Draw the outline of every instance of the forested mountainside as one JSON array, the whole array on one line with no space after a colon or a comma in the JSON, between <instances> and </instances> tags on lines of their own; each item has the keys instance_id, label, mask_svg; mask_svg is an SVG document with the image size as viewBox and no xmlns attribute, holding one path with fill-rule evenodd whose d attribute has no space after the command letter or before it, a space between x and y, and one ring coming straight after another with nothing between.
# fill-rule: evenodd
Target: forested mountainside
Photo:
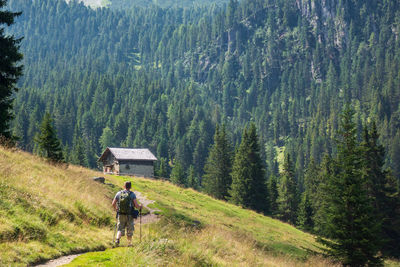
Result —
<instances>
[{"instance_id":1,"label":"forested mountainside","mask_svg":"<svg viewBox=\"0 0 400 267\"><path fill-rule=\"evenodd\" d=\"M198 176L202 177L204 164L217 122L224 123L236 144L245 125L250 121L255 122L263 149L268 176L277 172L278 152L290 153L294 161L298 181L302 181L303 174L312 157L318 164L325 153L336 154L334 140L338 125L338 115L345 103L350 103L356 113L358 127L376 120L381 143L386 147L386 162L396 176L400 178L400 3L396 1L347 1L258 0L232 1L225 7L218 6L169 9L153 7L119 11L105 8L93 10L79 3L50 0L10 0L9 7L13 10L23 12L11 30L17 36L24 37L21 48L24 55L25 75L20 81L20 89L16 96L15 107L14 133L20 137L20 146L29 151L34 150L34 136L38 130L38 124L46 110L53 115L56 128L70 162L96 167L96 160L105 146L149 147L159 158L171 163L179 161L186 170L193 165Z\"/></svg>"},{"instance_id":2,"label":"forested mountainside","mask_svg":"<svg viewBox=\"0 0 400 267\"><path fill-rule=\"evenodd\" d=\"M216 5L220 5L221 6L228 3L228 0L109 0L103 3L108 7L115 9L130 9L135 8L139 6L144 7L157 6L167 8L174 7L172 8L196 7Z\"/></svg>"}]
</instances>

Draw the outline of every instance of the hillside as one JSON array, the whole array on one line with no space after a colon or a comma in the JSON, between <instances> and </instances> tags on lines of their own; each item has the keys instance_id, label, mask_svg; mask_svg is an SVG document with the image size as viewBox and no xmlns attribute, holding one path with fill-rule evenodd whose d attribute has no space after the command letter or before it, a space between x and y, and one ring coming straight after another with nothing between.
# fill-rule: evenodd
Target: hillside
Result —
<instances>
[{"instance_id":1,"label":"hillside","mask_svg":"<svg viewBox=\"0 0 400 267\"><path fill-rule=\"evenodd\" d=\"M104 249L110 245L111 228L114 221L110 205L112 194L111 189L94 182L91 178L100 174L90 170L74 166L53 166L41 159L24 152L7 150L0 147L0 266L7 266L11 264L23 265L75 252Z\"/></svg>"},{"instance_id":2,"label":"hillside","mask_svg":"<svg viewBox=\"0 0 400 267\"><path fill-rule=\"evenodd\" d=\"M155 207L161 210L162 218L159 223L142 226L142 243L131 249L123 248L108 250L104 253L90 253L75 260L76 264L97 264L101 261L105 264L117 260L133 266L139 262L145 265L166 264L185 266L197 264L220 265L229 265L233 264L245 266L264 265L296 265L301 264L326 265L326 262L312 255L319 250L313 236L302 232L287 224L212 198L190 189L183 189L163 181L134 178L133 187L155 201ZM18 264L26 264L75 252L93 250L103 250L111 245L113 220L110 205L112 192L108 186L93 182L91 178L101 174L76 166L60 167L50 165L43 160L24 152L7 150L0 147L0 201L0 246L1 252L0 265ZM126 178L122 177L107 176L108 181L121 185Z\"/></svg>"},{"instance_id":3,"label":"hillside","mask_svg":"<svg viewBox=\"0 0 400 267\"><path fill-rule=\"evenodd\" d=\"M202 190L213 196L264 212L318 235L332 238L331 248L342 247L346 252L335 251L335 256L359 261L355 263L342 259L342 264L359 265L380 261L380 257L400 257L400 84L400 1L314 0L230 0L228 5L192 6L188 8L172 7L164 8L152 3L132 9L122 0L120 8L90 8L78 1L48 0L9 0L0 2L7 9L22 12L11 26L6 19L4 32L14 36L23 57L24 72L14 91L6 90L6 118L0 131L12 132L18 139L17 147L30 152L39 152L40 148L35 140L41 130L39 122L51 116L67 163L98 169L97 157L107 147L144 147L150 149L159 160L154 168L157 177L169 177L174 183ZM15 212L4 218L13 226L4 228L4 240L38 240L53 244L43 227L47 225L51 228L66 219L73 225L87 224L101 228L112 228L112 215L100 214L85 206L80 199L76 200L72 206L64 209L61 204L41 212L43 204L32 207L20 200L4 202L7 207L35 212L39 217L26 217L22 226L12 220ZM176 200L160 199L154 196L164 213L164 218L183 221L192 229L201 228L204 219L183 209L176 215L169 205ZM258 247L263 247L265 241L251 234L252 239ZM0 54L6 64L10 55L21 56L7 51ZM294 249L290 254L297 260L306 256ZM90 0L94 3L112 6L112 1ZM354 258L354 250L365 253ZM0 17L7 17L9 13L0 11ZM156 3L173 3L168 0L161 0ZM53 211L57 208L63 211L58 215ZM7 110L10 106L13 99L13 112ZM233 230L242 233L239 225ZM14 199L11 192L5 196Z\"/></svg>"}]
</instances>

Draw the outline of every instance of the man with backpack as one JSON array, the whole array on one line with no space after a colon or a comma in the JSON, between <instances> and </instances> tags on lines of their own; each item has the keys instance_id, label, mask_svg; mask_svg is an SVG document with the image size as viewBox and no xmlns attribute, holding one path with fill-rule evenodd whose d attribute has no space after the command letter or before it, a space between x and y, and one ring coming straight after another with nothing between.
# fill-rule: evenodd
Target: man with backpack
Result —
<instances>
[{"instance_id":1,"label":"man with backpack","mask_svg":"<svg viewBox=\"0 0 400 267\"><path fill-rule=\"evenodd\" d=\"M118 192L115 196L113 200L112 205L117 212L117 220L118 218L117 227L118 231L115 243L116 246L119 246L121 236L125 236L125 227L127 231L128 246L132 246L132 239L134 228L134 223L133 219L135 218L135 212L134 207L140 210L142 209L142 205L138 205L135 194L131 190L130 192L131 186L131 182L127 181L124 185L125 189Z\"/></svg>"}]
</instances>

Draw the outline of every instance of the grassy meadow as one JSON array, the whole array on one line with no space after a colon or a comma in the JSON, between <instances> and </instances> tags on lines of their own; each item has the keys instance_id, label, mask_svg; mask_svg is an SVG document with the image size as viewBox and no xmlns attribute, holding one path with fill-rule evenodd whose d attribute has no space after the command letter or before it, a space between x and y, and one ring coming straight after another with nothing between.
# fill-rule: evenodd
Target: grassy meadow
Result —
<instances>
[{"instance_id":1,"label":"grassy meadow","mask_svg":"<svg viewBox=\"0 0 400 267\"><path fill-rule=\"evenodd\" d=\"M320 247L313 236L279 221L207 196L194 190L177 187L166 181L130 177L106 176L106 183L111 183L118 186L103 185L92 181L92 177L104 175L100 173L76 166L54 166L42 159L25 152L8 150L0 148L0 266L24 266L63 255L87 251L98 251L87 253L74 259L68 266L333 266L334 264L319 255ZM126 180L133 180L133 189L142 192L148 199L155 200L153 207L160 210L160 221L142 226L142 241L139 240L140 225L136 224L133 247L126 247L126 238L121 241L122 247L112 249L111 244L115 219L110 203L113 196ZM390 266L398 266L397 262L388 262Z\"/></svg>"},{"instance_id":2,"label":"grassy meadow","mask_svg":"<svg viewBox=\"0 0 400 267\"><path fill-rule=\"evenodd\" d=\"M142 242L139 242L139 225L136 223L135 244L132 248L122 247L99 252L88 253L77 258L67 266L222 266L333 266L334 264L318 255L320 249L313 236L282 222L230 204L223 201L219 201L190 189L179 188L165 181L136 178L109 176L108 180L121 186L125 180L132 180L134 189L144 193L148 198L156 201L152 206L161 210L161 220L156 223L142 226ZM126 244L123 238L122 245Z\"/></svg>"},{"instance_id":3,"label":"grassy meadow","mask_svg":"<svg viewBox=\"0 0 400 267\"><path fill-rule=\"evenodd\" d=\"M0 147L0 266L21 266L75 252L99 250L104 249L110 245L114 220L111 205L111 198L115 190L111 188L92 181L92 177L100 175L99 173L84 168L73 166L54 166L42 159L25 152L7 150Z\"/></svg>"}]
</instances>

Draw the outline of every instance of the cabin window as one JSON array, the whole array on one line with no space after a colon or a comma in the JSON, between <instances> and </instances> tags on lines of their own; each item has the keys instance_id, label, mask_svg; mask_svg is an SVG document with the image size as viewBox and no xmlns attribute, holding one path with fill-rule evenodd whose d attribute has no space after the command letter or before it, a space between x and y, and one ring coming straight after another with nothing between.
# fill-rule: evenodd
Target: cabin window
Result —
<instances>
[{"instance_id":1,"label":"cabin window","mask_svg":"<svg viewBox=\"0 0 400 267\"><path fill-rule=\"evenodd\" d=\"M128 164L126 164L126 169L130 169L130 165Z\"/></svg>"}]
</instances>

